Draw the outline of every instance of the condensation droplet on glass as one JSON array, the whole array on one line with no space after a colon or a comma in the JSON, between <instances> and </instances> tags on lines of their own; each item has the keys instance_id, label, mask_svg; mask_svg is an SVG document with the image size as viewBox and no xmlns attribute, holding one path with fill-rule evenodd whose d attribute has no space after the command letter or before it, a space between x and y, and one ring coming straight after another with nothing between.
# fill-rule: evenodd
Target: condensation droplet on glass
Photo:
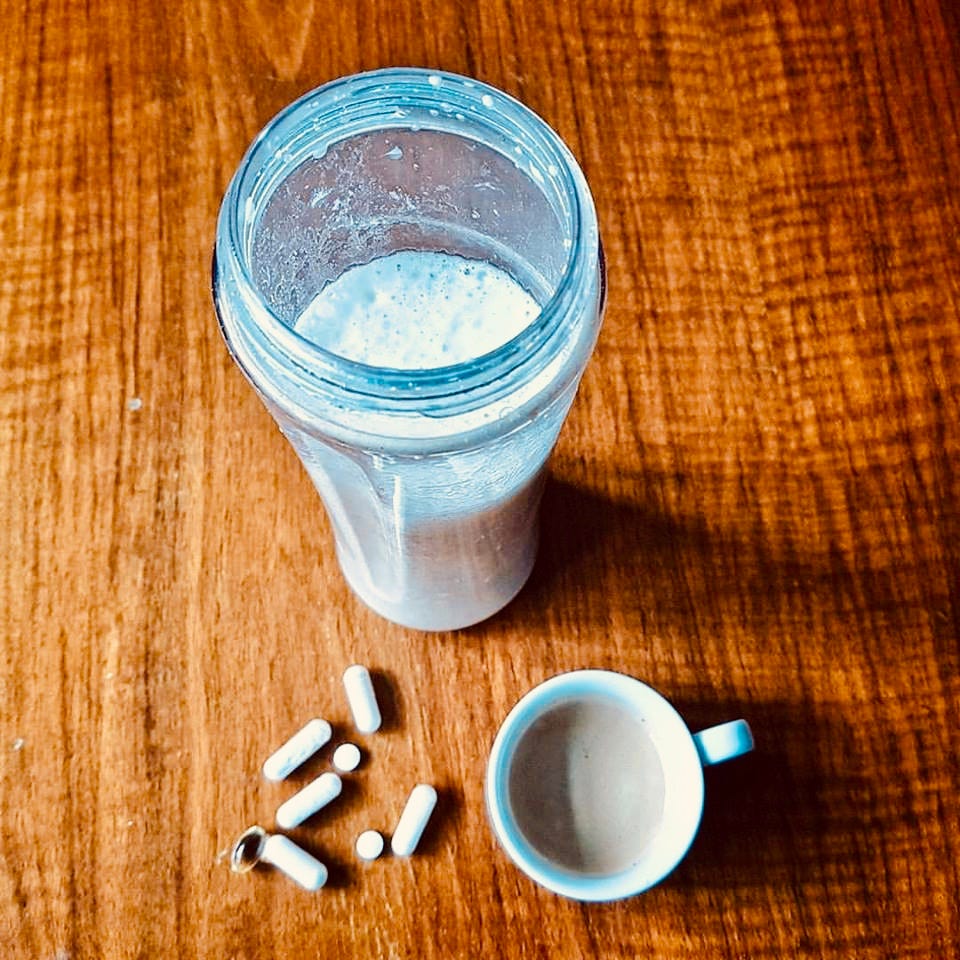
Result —
<instances>
[{"instance_id":1,"label":"condensation droplet on glass","mask_svg":"<svg viewBox=\"0 0 960 960\"><path fill-rule=\"evenodd\" d=\"M481 216L480 212L477 208L472 208L470 213L471 219L475 220L479 220Z\"/></svg>"},{"instance_id":2,"label":"condensation droplet on glass","mask_svg":"<svg viewBox=\"0 0 960 960\"><path fill-rule=\"evenodd\" d=\"M488 94L484 94L481 98L481 101L484 107L492 108L494 103L492 96Z\"/></svg>"},{"instance_id":3,"label":"condensation droplet on glass","mask_svg":"<svg viewBox=\"0 0 960 960\"><path fill-rule=\"evenodd\" d=\"M430 75L428 78L428 82L431 86L435 87L439 87L441 85L442 81L441 77L437 75Z\"/></svg>"},{"instance_id":4,"label":"condensation droplet on glass","mask_svg":"<svg viewBox=\"0 0 960 960\"><path fill-rule=\"evenodd\" d=\"M550 164L548 167L548 174L553 177L558 175L559 171L558 167L554 164Z\"/></svg>"},{"instance_id":5,"label":"condensation droplet on glass","mask_svg":"<svg viewBox=\"0 0 960 960\"><path fill-rule=\"evenodd\" d=\"M463 122L465 121L465 117L463 113L457 113L456 112L455 117L458 121Z\"/></svg>"}]
</instances>

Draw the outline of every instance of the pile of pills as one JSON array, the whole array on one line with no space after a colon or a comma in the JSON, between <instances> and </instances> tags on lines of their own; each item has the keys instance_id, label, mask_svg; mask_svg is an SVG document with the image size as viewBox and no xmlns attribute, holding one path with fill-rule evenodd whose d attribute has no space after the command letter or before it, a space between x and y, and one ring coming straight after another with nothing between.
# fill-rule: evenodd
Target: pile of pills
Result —
<instances>
[{"instance_id":1,"label":"pile of pills","mask_svg":"<svg viewBox=\"0 0 960 960\"><path fill-rule=\"evenodd\" d=\"M230 854L230 865L234 872L246 872L258 863L271 864L307 890L319 890L328 880L328 871L325 865L283 834L270 834L260 826L253 826L244 832L234 844ZM351 741L338 744L331 757L336 772L324 772L280 805L275 814L276 825L283 831L295 828L336 799L342 792L341 773L350 773L358 768L362 760L361 749ZM314 717L266 759L262 767L263 776L269 781L280 782L313 756L333 738L332 726L324 719ZM391 838L391 852L398 857L409 857L417 848L437 801L436 788L427 784L417 784L409 795ZM382 719L371 677L366 667L355 663L344 672L343 681L354 726L361 734L372 734L380 728ZM362 831L355 843L356 856L365 861L376 860L384 850L384 838L377 830Z\"/></svg>"}]
</instances>

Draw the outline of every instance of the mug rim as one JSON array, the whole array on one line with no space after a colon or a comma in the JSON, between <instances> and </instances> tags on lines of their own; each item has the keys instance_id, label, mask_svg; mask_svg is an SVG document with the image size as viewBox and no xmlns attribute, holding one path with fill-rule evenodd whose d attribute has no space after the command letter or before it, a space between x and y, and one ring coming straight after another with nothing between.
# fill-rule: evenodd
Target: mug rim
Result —
<instances>
[{"instance_id":1,"label":"mug rim","mask_svg":"<svg viewBox=\"0 0 960 960\"><path fill-rule=\"evenodd\" d=\"M609 901L635 895L659 883L679 864L689 849L700 826L704 799L703 767L691 732L678 712L658 691L634 677L610 670L584 669L554 675L528 691L510 710L497 732L488 761L484 789L488 817L495 836L511 860L534 881L553 892L581 901ZM562 701L598 696L624 704L649 729L665 776L664 821L638 860L623 870L607 874L579 873L549 860L526 839L511 812L508 786L511 761L521 738L537 718Z\"/></svg>"}]
</instances>

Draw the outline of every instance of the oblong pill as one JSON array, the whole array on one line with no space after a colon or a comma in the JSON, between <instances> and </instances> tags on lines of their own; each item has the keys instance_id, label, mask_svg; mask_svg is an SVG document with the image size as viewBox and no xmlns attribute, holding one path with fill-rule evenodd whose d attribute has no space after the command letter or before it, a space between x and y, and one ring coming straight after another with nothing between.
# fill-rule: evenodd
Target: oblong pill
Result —
<instances>
[{"instance_id":1,"label":"oblong pill","mask_svg":"<svg viewBox=\"0 0 960 960\"><path fill-rule=\"evenodd\" d=\"M349 705L356 729L362 733L372 733L379 729L382 719L371 677L366 667L355 663L346 669L343 675L343 680Z\"/></svg>"},{"instance_id":2,"label":"oblong pill","mask_svg":"<svg viewBox=\"0 0 960 960\"><path fill-rule=\"evenodd\" d=\"M437 792L433 786L426 784L418 784L413 788L391 838L391 849L395 856L409 856L415 851L437 802Z\"/></svg>"},{"instance_id":3,"label":"oblong pill","mask_svg":"<svg viewBox=\"0 0 960 960\"><path fill-rule=\"evenodd\" d=\"M328 870L326 866L288 838L282 835L269 835L264 842L260 856L261 861L271 864L280 870L306 890L314 891L324 886L328 878Z\"/></svg>"},{"instance_id":4,"label":"oblong pill","mask_svg":"<svg viewBox=\"0 0 960 960\"><path fill-rule=\"evenodd\" d=\"M342 788L342 781L336 773L325 772L286 801L277 809L275 817L278 825L283 829L290 829L300 824L340 795Z\"/></svg>"},{"instance_id":5,"label":"oblong pill","mask_svg":"<svg viewBox=\"0 0 960 960\"><path fill-rule=\"evenodd\" d=\"M268 780L276 782L284 779L294 770L307 760L332 738L332 730L330 724L321 718L314 718L309 721L272 754L267 758L262 767L263 776Z\"/></svg>"}]
</instances>

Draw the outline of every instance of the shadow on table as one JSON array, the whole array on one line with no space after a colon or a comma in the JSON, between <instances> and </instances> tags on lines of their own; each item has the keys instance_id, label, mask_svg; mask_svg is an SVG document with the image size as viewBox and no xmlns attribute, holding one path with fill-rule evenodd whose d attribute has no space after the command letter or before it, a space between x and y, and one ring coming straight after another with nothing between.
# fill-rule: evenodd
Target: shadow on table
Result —
<instances>
[{"instance_id":1,"label":"shadow on table","mask_svg":"<svg viewBox=\"0 0 960 960\"><path fill-rule=\"evenodd\" d=\"M664 887L718 887L726 889L749 887L826 890L831 887L865 893L869 885L867 874L875 860L875 832L885 815L880 805L886 789L880 781L888 775L852 718L800 703L751 703L748 718L757 743L753 753L704 770L705 808L700 830L688 855ZM694 731L743 715L743 706L704 703L702 690L696 690L687 699L674 697L674 703Z\"/></svg>"},{"instance_id":2,"label":"shadow on table","mask_svg":"<svg viewBox=\"0 0 960 960\"><path fill-rule=\"evenodd\" d=\"M760 634L774 623L782 629L785 612L792 622L807 620L815 610L821 630L831 618L848 616L851 596L856 595L874 611L900 612L903 603L884 587L885 571L872 571L874 583L856 583L857 574L845 557L811 540L799 519L793 527L786 522L767 529L755 515L732 517L709 528L704 517L667 515L654 504L613 500L562 481L549 480L543 499L541 543L537 563L525 589L495 620L503 628L522 627L534 636L546 610L563 606L582 624L609 623L608 612L615 605L625 626L637 623L653 630L675 629L689 635L731 617L745 630Z\"/></svg>"}]
</instances>

